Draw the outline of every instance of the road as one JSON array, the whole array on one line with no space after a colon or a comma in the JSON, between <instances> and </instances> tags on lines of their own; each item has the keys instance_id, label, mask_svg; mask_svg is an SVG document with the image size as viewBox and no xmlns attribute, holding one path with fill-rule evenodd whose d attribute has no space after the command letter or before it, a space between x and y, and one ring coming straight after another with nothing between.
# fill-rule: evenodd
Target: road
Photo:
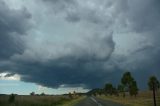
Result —
<instances>
[{"instance_id":1,"label":"road","mask_svg":"<svg viewBox=\"0 0 160 106\"><path fill-rule=\"evenodd\" d=\"M123 106L123 105L109 101L103 100L98 98L92 97L88 97L82 101L75 106Z\"/></svg>"}]
</instances>

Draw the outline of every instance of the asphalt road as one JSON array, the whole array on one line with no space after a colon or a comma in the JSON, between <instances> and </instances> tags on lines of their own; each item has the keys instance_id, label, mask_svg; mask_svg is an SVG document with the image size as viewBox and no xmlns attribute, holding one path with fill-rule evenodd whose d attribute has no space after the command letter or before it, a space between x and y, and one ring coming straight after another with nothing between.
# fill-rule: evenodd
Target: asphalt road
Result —
<instances>
[{"instance_id":1,"label":"asphalt road","mask_svg":"<svg viewBox=\"0 0 160 106\"><path fill-rule=\"evenodd\" d=\"M123 106L123 105L109 101L103 100L98 98L92 97L88 97L82 101L75 106Z\"/></svg>"}]
</instances>

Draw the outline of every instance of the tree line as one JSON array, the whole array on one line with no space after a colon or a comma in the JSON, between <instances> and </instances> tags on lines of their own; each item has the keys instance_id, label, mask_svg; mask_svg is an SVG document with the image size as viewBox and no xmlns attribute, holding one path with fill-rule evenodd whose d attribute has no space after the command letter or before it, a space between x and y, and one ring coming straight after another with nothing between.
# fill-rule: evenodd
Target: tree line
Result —
<instances>
[{"instance_id":1,"label":"tree line","mask_svg":"<svg viewBox=\"0 0 160 106\"><path fill-rule=\"evenodd\" d=\"M114 95L119 96L121 94L125 99L126 93L129 93L130 96L134 96L136 97L138 93L139 89L137 85L137 83L135 79L133 77L130 72L125 72L122 77L121 79L121 83L116 87L114 87L112 83L110 83L104 84L106 85L102 88L94 89L88 92L88 95L103 95L101 94L108 95ZM148 80L148 86L149 90L152 90L153 91L153 95L155 106L156 106L156 100L155 95L157 90L160 89L160 83L156 77L155 76L151 76Z\"/></svg>"}]
</instances>

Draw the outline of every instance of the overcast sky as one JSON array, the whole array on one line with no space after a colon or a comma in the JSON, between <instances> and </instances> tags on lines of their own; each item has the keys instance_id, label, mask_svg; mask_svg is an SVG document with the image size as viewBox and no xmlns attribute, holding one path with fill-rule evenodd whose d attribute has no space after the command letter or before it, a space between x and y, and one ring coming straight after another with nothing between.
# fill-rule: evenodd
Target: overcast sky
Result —
<instances>
[{"instance_id":1,"label":"overcast sky","mask_svg":"<svg viewBox=\"0 0 160 106\"><path fill-rule=\"evenodd\" d=\"M8 78L11 81L18 80L18 83L28 83L47 88L51 88L58 92L58 89L64 88L60 92L62 93L64 89L71 89L79 87L81 91L93 88L102 87L105 83L110 82L115 85L119 83L122 75L125 71L130 71L137 81L140 88L144 90L147 86L148 76L155 75L160 79L160 20L160 0L0 0L0 75L1 83ZM9 88L11 87L1 84L2 88ZM6 91L0 90L0 94Z\"/></svg>"}]
</instances>

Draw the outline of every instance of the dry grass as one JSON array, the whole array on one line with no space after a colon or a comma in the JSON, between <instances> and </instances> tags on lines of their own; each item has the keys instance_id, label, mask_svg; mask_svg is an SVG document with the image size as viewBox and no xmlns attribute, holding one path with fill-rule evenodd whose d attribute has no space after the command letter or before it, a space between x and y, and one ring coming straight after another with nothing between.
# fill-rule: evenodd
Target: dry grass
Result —
<instances>
[{"instance_id":1,"label":"dry grass","mask_svg":"<svg viewBox=\"0 0 160 106\"><path fill-rule=\"evenodd\" d=\"M148 91L143 91L145 92L138 92L140 93L136 96L138 97L130 97L128 94L124 99L122 96L116 97L118 96L106 96L102 95L104 96L98 96L101 98L107 100L113 101L118 103L123 104L126 106L153 106L153 101L152 92ZM158 93L157 91L157 97L156 95L157 101L157 106L160 106L160 90Z\"/></svg>"},{"instance_id":2,"label":"dry grass","mask_svg":"<svg viewBox=\"0 0 160 106\"><path fill-rule=\"evenodd\" d=\"M73 104L77 102L75 101L77 101L81 98L76 97L78 98L71 99L67 96L16 96L15 99L14 103L9 103L9 96L0 96L0 106L64 106L62 105L67 106L73 106L71 105L64 105L67 104Z\"/></svg>"},{"instance_id":3,"label":"dry grass","mask_svg":"<svg viewBox=\"0 0 160 106\"><path fill-rule=\"evenodd\" d=\"M78 99L75 99L70 102L68 102L62 105L58 105L61 106L76 106L74 105L78 103L87 97L85 96L81 96L83 97L79 97Z\"/></svg>"}]
</instances>

